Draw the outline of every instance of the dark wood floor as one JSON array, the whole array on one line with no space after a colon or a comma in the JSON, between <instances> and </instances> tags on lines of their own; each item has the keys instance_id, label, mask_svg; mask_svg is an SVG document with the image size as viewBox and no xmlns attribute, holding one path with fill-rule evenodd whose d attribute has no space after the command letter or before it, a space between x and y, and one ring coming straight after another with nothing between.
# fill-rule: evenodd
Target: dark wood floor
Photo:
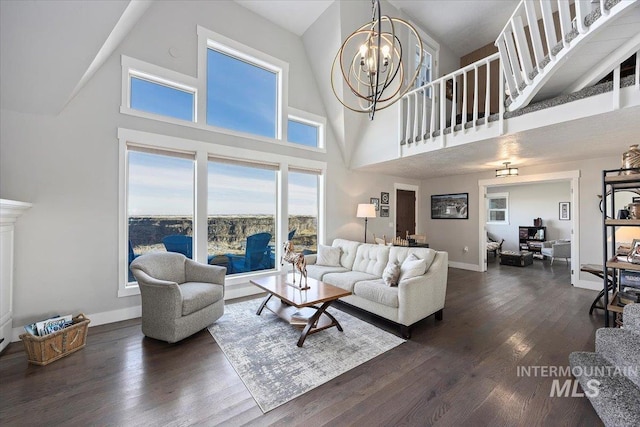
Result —
<instances>
[{"instance_id":1,"label":"dark wood floor","mask_svg":"<svg viewBox=\"0 0 640 427\"><path fill-rule=\"evenodd\" d=\"M587 398L549 397L552 378L517 377L517 366L546 365L567 366L569 352L579 350L594 350L594 331L604 323L602 311L589 316L588 309L595 292L570 287L568 268L560 261L552 267L536 259L533 266L524 268L501 266L491 261L488 273L450 269L444 320L438 323L431 317L415 326L411 340L264 415L206 329L174 346L142 337L138 319L90 328L87 347L46 367L29 366L20 343L12 343L0 358L0 425L220 425L420 425L527 425L601 425ZM355 311L361 317L394 331L388 325Z\"/></svg>"}]
</instances>

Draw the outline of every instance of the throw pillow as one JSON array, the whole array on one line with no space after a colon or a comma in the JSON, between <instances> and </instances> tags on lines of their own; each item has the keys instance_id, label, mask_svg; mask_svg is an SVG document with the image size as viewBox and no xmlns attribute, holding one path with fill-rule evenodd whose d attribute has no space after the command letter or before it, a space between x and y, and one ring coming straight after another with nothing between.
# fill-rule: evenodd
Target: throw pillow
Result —
<instances>
[{"instance_id":1,"label":"throw pillow","mask_svg":"<svg viewBox=\"0 0 640 427\"><path fill-rule=\"evenodd\" d=\"M405 260L402 264L400 268L401 272L400 277L400 281L406 280L411 278L420 276L424 274L426 270L426 260L420 259L414 254L410 254Z\"/></svg>"},{"instance_id":2,"label":"throw pillow","mask_svg":"<svg viewBox=\"0 0 640 427\"><path fill-rule=\"evenodd\" d=\"M389 262L383 272L382 278L387 286L398 286L398 284L400 273L400 267L397 263L393 262Z\"/></svg>"},{"instance_id":3,"label":"throw pillow","mask_svg":"<svg viewBox=\"0 0 640 427\"><path fill-rule=\"evenodd\" d=\"M339 247L335 247L322 245L318 245L318 250L317 254L316 265L329 266L340 267L340 260L341 250Z\"/></svg>"}]
</instances>

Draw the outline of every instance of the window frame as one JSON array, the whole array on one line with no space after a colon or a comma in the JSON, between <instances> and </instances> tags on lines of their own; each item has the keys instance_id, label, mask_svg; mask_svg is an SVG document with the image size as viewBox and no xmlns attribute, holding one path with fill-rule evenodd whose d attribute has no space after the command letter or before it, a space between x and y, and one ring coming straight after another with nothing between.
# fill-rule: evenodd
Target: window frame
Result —
<instances>
[{"instance_id":1,"label":"window frame","mask_svg":"<svg viewBox=\"0 0 640 427\"><path fill-rule=\"evenodd\" d=\"M122 88L120 113L145 118L162 121L173 124L184 125L192 125L198 123L198 82L195 78L148 63L137 59L122 55L121 59L122 73ZM131 77L142 79L160 85L181 91L193 93L194 99L192 108L193 118L191 121L131 108Z\"/></svg>"},{"instance_id":2,"label":"window frame","mask_svg":"<svg viewBox=\"0 0 640 427\"><path fill-rule=\"evenodd\" d=\"M318 130L318 147L313 147L307 146L293 142L288 141L288 132L287 135L286 144L294 147L317 152L326 153L326 118L321 116L317 115L301 110L289 107L288 112L287 123L290 120L316 127ZM288 124L287 126L287 133L288 131Z\"/></svg>"},{"instance_id":3,"label":"window frame","mask_svg":"<svg viewBox=\"0 0 640 427\"><path fill-rule=\"evenodd\" d=\"M138 284L128 284L128 165L127 146L133 145L151 150L155 149L163 151L195 156L195 174L193 235L194 241L194 260L206 263L207 251L208 189L206 183L209 158L226 158L240 162L278 165L277 173L276 250L281 251L280 247L288 233L288 181L289 169L315 171L319 174L318 235L317 244L324 244L326 216L326 176L327 166L326 162L259 151L195 140L123 128L118 128L119 153L118 262L118 297L125 297L139 294ZM277 263L275 270L265 270L250 274L242 274L226 277L226 285L225 298L233 298L244 295L242 291L252 287L247 285L247 277L262 277L280 273L282 267ZM277 251L276 260L281 255Z\"/></svg>"},{"instance_id":4,"label":"window frame","mask_svg":"<svg viewBox=\"0 0 640 427\"><path fill-rule=\"evenodd\" d=\"M486 217L487 219L486 224L493 225L506 225L510 224L510 217L509 213L510 209L509 200L509 192L502 192L500 193L487 193L486 200ZM491 209L490 204L492 199L506 199L506 209ZM492 211L505 211L505 221L490 221Z\"/></svg>"},{"instance_id":5,"label":"window frame","mask_svg":"<svg viewBox=\"0 0 640 427\"><path fill-rule=\"evenodd\" d=\"M432 82L440 77L439 72L439 62L440 44L430 36L422 30L415 23L410 21L410 22L416 29L419 36L422 41L423 46L423 50L430 54L432 59L431 68L431 82ZM410 70L415 70L417 66L414 49L410 49L409 56ZM417 46L415 40L408 40L408 46ZM437 92L435 96L438 96Z\"/></svg>"}]
</instances>

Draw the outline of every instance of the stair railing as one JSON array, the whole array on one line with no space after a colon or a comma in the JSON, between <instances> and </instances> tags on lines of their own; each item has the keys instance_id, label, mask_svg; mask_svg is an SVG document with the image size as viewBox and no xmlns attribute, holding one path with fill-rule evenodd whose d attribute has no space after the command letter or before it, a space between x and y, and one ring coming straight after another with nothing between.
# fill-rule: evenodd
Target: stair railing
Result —
<instances>
[{"instance_id":1,"label":"stair railing","mask_svg":"<svg viewBox=\"0 0 640 427\"><path fill-rule=\"evenodd\" d=\"M500 55L496 53L466 66L405 94L399 104L399 139L402 144L412 143L433 138L439 134L442 139L446 128L450 127L453 134L457 132L455 125L460 125L460 131L489 126L489 115L498 112L501 120L503 115L504 97L499 95L504 91L502 82L491 78L492 74L500 76Z\"/></svg>"},{"instance_id":2,"label":"stair railing","mask_svg":"<svg viewBox=\"0 0 640 427\"><path fill-rule=\"evenodd\" d=\"M560 41L566 49L569 45L566 36L575 29L581 34L587 33L588 29L584 22L585 17L591 12L593 5L590 0L521 0L514 12L495 42L500 55L507 87L511 98L515 99L526 87L532 83L535 75L541 73L547 59L551 62L555 60L554 48ZM600 0L600 7L604 14L609 12L604 6L605 0ZM542 31L540 27L540 19L542 24Z\"/></svg>"}]
</instances>

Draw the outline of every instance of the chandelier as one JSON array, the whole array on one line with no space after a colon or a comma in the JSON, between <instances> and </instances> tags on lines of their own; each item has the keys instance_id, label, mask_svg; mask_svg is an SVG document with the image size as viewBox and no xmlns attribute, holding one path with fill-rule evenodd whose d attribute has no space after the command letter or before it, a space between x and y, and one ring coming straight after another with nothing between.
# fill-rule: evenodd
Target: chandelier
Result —
<instances>
[{"instance_id":1,"label":"chandelier","mask_svg":"<svg viewBox=\"0 0 640 427\"><path fill-rule=\"evenodd\" d=\"M358 113L368 113L370 119L373 120L375 112L388 107L397 101L412 88L421 69L424 56L422 42L415 28L405 20L381 14L379 0L372 0L372 19L348 36L342 44L334 59L331 71L331 84L335 97L347 108ZM417 58L415 70L405 86L405 66L403 62L403 49L399 36L403 34L404 29L408 30L409 38L412 33L416 40ZM338 67L354 98L348 99L339 95L336 89L336 77Z\"/></svg>"}]
</instances>

